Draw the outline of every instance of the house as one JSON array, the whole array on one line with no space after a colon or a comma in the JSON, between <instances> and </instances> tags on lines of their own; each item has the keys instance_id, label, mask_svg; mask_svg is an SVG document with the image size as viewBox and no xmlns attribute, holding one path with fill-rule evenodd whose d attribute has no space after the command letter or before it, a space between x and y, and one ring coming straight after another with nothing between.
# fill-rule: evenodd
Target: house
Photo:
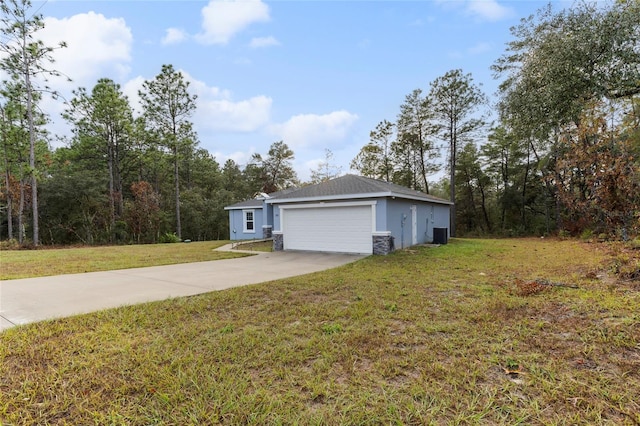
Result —
<instances>
[{"instance_id":1,"label":"house","mask_svg":"<svg viewBox=\"0 0 640 426\"><path fill-rule=\"evenodd\" d=\"M274 198L288 193L297 190L297 188L291 188L269 194L260 193L253 199L243 201L224 208L229 214L230 240L237 240L267 239L272 237L273 217L273 207L265 204L265 200L269 198Z\"/></svg>"},{"instance_id":2,"label":"house","mask_svg":"<svg viewBox=\"0 0 640 426\"><path fill-rule=\"evenodd\" d=\"M447 242L451 202L430 195L391 183L355 175L346 175L325 182L300 188L267 195L226 207L229 211L231 239L273 238L274 250L295 250L371 254L387 254L395 249L404 248L417 244L434 242L434 238L440 242Z\"/></svg>"}]
</instances>

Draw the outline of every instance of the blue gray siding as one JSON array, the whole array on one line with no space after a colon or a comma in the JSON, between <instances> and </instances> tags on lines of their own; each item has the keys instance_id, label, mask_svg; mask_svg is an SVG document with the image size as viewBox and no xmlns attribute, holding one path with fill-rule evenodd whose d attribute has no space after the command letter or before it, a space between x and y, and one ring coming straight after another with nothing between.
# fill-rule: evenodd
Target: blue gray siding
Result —
<instances>
[{"instance_id":1,"label":"blue gray siding","mask_svg":"<svg viewBox=\"0 0 640 426\"><path fill-rule=\"evenodd\" d=\"M240 240L263 239L263 228L264 220L262 208L256 208L254 209L244 209L247 210L254 210L254 232L244 232L243 209L239 209L229 210L230 240Z\"/></svg>"},{"instance_id":2,"label":"blue gray siding","mask_svg":"<svg viewBox=\"0 0 640 426\"><path fill-rule=\"evenodd\" d=\"M274 205L273 208L273 228L272 228L274 232L278 231L282 232L282 229L280 229L280 209L278 205Z\"/></svg>"},{"instance_id":3,"label":"blue gray siding","mask_svg":"<svg viewBox=\"0 0 640 426\"><path fill-rule=\"evenodd\" d=\"M416 212L417 216L416 231L417 244L429 243L433 241L433 227L449 228L449 206L438 204L407 200L398 200L388 199L386 202L386 230L390 231L394 239L394 244L396 249L400 249L408 247L413 244L413 227L412 206L416 206Z\"/></svg>"}]
</instances>

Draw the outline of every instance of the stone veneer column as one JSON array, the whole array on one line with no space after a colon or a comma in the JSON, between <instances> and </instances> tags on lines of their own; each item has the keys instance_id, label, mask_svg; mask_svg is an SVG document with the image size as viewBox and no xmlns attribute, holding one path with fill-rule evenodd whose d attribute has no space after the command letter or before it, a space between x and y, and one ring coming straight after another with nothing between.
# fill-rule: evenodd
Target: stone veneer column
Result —
<instances>
[{"instance_id":1,"label":"stone veneer column","mask_svg":"<svg viewBox=\"0 0 640 426\"><path fill-rule=\"evenodd\" d=\"M272 226L270 225L265 225L262 227L263 235L263 239L268 239L272 238Z\"/></svg>"},{"instance_id":2,"label":"stone veneer column","mask_svg":"<svg viewBox=\"0 0 640 426\"><path fill-rule=\"evenodd\" d=\"M279 232L275 232L274 234L273 232L273 251L283 251L284 246L283 245L283 234Z\"/></svg>"},{"instance_id":3,"label":"stone veneer column","mask_svg":"<svg viewBox=\"0 0 640 426\"><path fill-rule=\"evenodd\" d=\"M373 255L386 255L392 252L394 249L393 237L389 234L385 235L373 235L372 240L373 238Z\"/></svg>"}]
</instances>

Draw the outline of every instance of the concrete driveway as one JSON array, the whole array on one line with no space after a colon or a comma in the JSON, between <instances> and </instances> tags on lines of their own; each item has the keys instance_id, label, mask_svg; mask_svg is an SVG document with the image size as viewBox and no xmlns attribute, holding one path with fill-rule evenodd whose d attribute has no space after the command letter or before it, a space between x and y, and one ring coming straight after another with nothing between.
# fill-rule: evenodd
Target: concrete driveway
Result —
<instances>
[{"instance_id":1,"label":"concrete driveway","mask_svg":"<svg viewBox=\"0 0 640 426\"><path fill-rule=\"evenodd\" d=\"M0 281L0 330L27 323L90 312L127 305L197 294L306 274L333 268L366 257L357 255L301 252L274 252L233 259L131 269L15 280Z\"/></svg>"}]
</instances>

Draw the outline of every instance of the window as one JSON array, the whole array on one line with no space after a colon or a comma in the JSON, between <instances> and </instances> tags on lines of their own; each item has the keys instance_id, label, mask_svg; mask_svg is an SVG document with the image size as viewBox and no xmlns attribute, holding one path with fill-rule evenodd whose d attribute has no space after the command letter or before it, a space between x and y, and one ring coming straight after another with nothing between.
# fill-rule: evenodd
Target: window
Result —
<instances>
[{"instance_id":1,"label":"window","mask_svg":"<svg viewBox=\"0 0 640 426\"><path fill-rule=\"evenodd\" d=\"M254 223L255 225L254 214L254 210L243 210L243 214L244 232L247 233L253 233L255 232L255 228Z\"/></svg>"}]
</instances>

